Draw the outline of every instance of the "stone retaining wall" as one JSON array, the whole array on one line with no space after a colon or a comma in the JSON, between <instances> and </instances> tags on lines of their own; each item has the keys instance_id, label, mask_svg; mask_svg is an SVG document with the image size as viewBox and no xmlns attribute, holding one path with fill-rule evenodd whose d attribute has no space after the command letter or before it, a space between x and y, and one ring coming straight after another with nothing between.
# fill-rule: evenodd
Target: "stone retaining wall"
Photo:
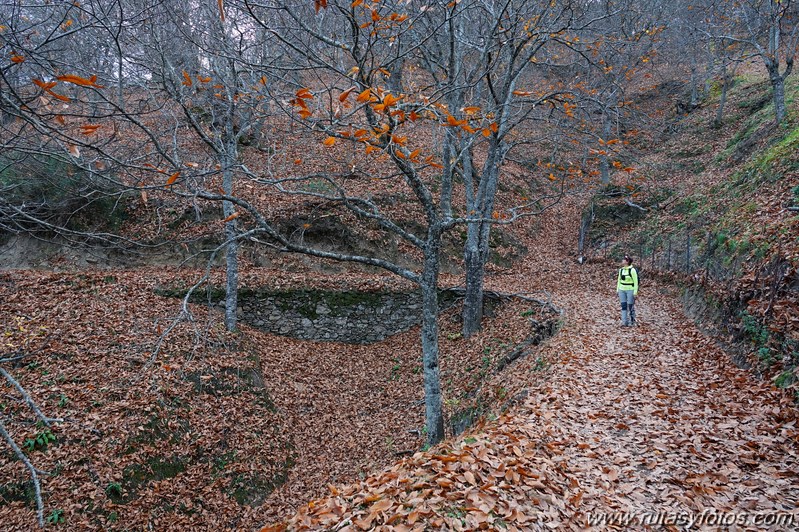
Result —
<instances>
[{"instance_id":1,"label":"stone retaining wall","mask_svg":"<svg viewBox=\"0 0 799 532\"><path fill-rule=\"evenodd\" d=\"M364 344L377 342L417 325L420 321L422 305L420 292L389 292L379 293L361 292L305 291L265 292L242 290L239 296L239 318L244 323L273 333L302 339ZM455 296L444 292L441 298L442 308L450 305Z\"/></svg>"}]
</instances>

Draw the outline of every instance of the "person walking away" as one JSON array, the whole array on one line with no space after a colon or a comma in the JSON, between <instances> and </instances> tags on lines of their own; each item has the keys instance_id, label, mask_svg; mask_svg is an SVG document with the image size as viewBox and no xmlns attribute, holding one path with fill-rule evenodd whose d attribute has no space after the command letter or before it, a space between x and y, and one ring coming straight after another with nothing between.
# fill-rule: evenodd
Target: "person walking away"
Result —
<instances>
[{"instance_id":1,"label":"person walking away","mask_svg":"<svg viewBox=\"0 0 799 532\"><path fill-rule=\"evenodd\" d=\"M634 305L638 292L638 277L636 269L633 266L633 259L629 256L625 255L618 273L617 286L617 291L621 305L621 310L622 326L631 326L635 325L635 312Z\"/></svg>"}]
</instances>

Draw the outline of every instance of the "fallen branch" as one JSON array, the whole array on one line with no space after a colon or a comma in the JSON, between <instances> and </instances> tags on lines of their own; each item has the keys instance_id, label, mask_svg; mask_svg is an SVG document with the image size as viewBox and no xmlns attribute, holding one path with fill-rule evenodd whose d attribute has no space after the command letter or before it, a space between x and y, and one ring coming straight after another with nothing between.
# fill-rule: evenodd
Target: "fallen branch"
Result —
<instances>
[{"instance_id":1,"label":"fallen branch","mask_svg":"<svg viewBox=\"0 0 799 532\"><path fill-rule=\"evenodd\" d=\"M39 474L45 474L45 472L36 469L22 450L17 444L6 429L4 425L0 421L0 433L12 449L21 462L25 465L29 472L35 489L35 496L37 507L37 519L40 527L44 528L44 508L41 493L41 484L39 478ZM60 418L52 418L44 414L25 389L21 386L17 380L4 369L0 367L0 373L17 391L22 397L25 402L35 415L45 426L50 427L51 423L64 421ZM12 360L20 357L11 357ZM23 357L28 355L20 355Z\"/></svg>"},{"instance_id":2,"label":"fallen branch","mask_svg":"<svg viewBox=\"0 0 799 532\"><path fill-rule=\"evenodd\" d=\"M7 371L0 367L0 374L4 376L9 383L20 393L27 404L39 419L43 423L50 428L52 422L63 422L63 419L59 418L50 418L43 413L35 403L26 391Z\"/></svg>"},{"instance_id":3,"label":"fallen branch","mask_svg":"<svg viewBox=\"0 0 799 532\"><path fill-rule=\"evenodd\" d=\"M44 510L41 492L41 486L38 474L43 473L34 467L28 458L16 443L6 429L1 420L0 423L0 433L12 449L18 458L26 467L30 473L34 488L37 507L37 519L40 527L44 529Z\"/></svg>"},{"instance_id":4,"label":"fallen branch","mask_svg":"<svg viewBox=\"0 0 799 532\"><path fill-rule=\"evenodd\" d=\"M24 353L2 358L0 358L0 364L7 363L17 362L32 355L32 353Z\"/></svg>"},{"instance_id":5,"label":"fallen branch","mask_svg":"<svg viewBox=\"0 0 799 532\"><path fill-rule=\"evenodd\" d=\"M546 301L536 298L530 296L533 292L523 292L513 293L501 292L489 290L483 291L484 297L497 300L509 300L516 299L533 303L549 309L558 314L563 315L564 311L552 303L552 295L545 291L543 292L547 299ZM446 288L445 291L461 295L465 295L466 291L465 288L459 287Z\"/></svg>"},{"instance_id":6,"label":"fallen branch","mask_svg":"<svg viewBox=\"0 0 799 532\"><path fill-rule=\"evenodd\" d=\"M625 204L629 206L640 210L644 212L648 211L648 209L634 203L628 199L625 199Z\"/></svg>"}]
</instances>

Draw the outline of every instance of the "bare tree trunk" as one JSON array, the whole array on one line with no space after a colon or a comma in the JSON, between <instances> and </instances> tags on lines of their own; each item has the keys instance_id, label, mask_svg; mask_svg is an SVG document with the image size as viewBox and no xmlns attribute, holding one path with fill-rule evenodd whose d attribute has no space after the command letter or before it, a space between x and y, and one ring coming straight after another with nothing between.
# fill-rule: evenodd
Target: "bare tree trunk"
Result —
<instances>
[{"instance_id":1,"label":"bare tree trunk","mask_svg":"<svg viewBox=\"0 0 799 532\"><path fill-rule=\"evenodd\" d=\"M237 324L238 292L238 243L235 239L236 235L236 222L234 218L225 224L225 239L228 243L226 251L226 288L225 311L225 325L228 331L235 331ZM235 137L232 141L227 142L225 148L223 174L223 189L226 195L233 195L233 171L232 166L235 160L235 153L237 149ZM223 214L226 220L235 213L233 202L223 201Z\"/></svg>"},{"instance_id":2,"label":"bare tree trunk","mask_svg":"<svg viewBox=\"0 0 799 532\"><path fill-rule=\"evenodd\" d=\"M717 128L722 126L723 121L724 111L726 103L728 91L732 78L726 65L722 67L723 69L722 82L720 98L715 118L713 124L713 126Z\"/></svg>"},{"instance_id":3,"label":"bare tree trunk","mask_svg":"<svg viewBox=\"0 0 799 532\"><path fill-rule=\"evenodd\" d=\"M591 226L594 220L594 204L592 200L589 208L583 212L578 236L578 261L581 265L584 261L585 241Z\"/></svg>"},{"instance_id":4,"label":"bare tree trunk","mask_svg":"<svg viewBox=\"0 0 799 532\"><path fill-rule=\"evenodd\" d=\"M462 314L462 334L466 339L479 330L481 325L483 310L484 267L480 255L479 237L481 223L472 223L467 227L467 239L464 249L464 260L466 284L465 289L465 295Z\"/></svg>"},{"instance_id":5,"label":"bare tree trunk","mask_svg":"<svg viewBox=\"0 0 799 532\"><path fill-rule=\"evenodd\" d=\"M691 66L690 83L690 109L692 110L698 106L699 95L698 86L698 67L696 63L696 59L693 57Z\"/></svg>"},{"instance_id":6,"label":"bare tree trunk","mask_svg":"<svg viewBox=\"0 0 799 532\"><path fill-rule=\"evenodd\" d=\"M442 395L440 381L438 332L438 316L439 312L437 288L440 257L440 235L436 234L437 229L431 228L426 244L423 275L421 285L423 304L422 329L422 345L425 400L425 413L427 440L428 445L434 445L443 440L444 436L444 423L442 407Z\"/></svg>"},{"instance_id":7,"label":"bare tree trunk","mask_svg":"<svg viewBox=\"0 0 799 532\"><path fill-rule=\"evenodd\" d=\"M785 77L779 74L776 70L772 73L770 68L770 79L773 90L773 99L775 110L775 117L778 125L784 121L786 117L785 90Z\"/></svg>"},{"instance_id":8,"label":"bare tree trunk","mask_svg":"<svg viewBox=\"0 0 799 532\"><path fill-rule=\"evenodd\" d=\"M490 239L491 223L487 221L470 222L467 226L467 240L464 251L465 273L465 297L463 305L463 314L462 333L465 339L480 330L483 314L483 300L485 269L490 253ZM503 156L499 153L503 148L498 144L492 143L489 147L489 154L483 169L480 186L480 192L477 197L480 204L476 212L484 220L490 219L493 215L499 172L498 166Z\"/></svg>"},{"instance_id":9,"label":"bare tree trunk","mask_svg":"<svg viewBox=\"0 0 799 532\"><path fill-rule=\"evenodd\" d=\"M604 153L600 155L599 167L600 165L600 181L602 185L609 185L611 180L610 175L610 166L608 154ZM608 141L612 131L612 122L609 114L606 109L603 112L603 131L602 133L604 141Z\"/></svg>"}]
</instances>

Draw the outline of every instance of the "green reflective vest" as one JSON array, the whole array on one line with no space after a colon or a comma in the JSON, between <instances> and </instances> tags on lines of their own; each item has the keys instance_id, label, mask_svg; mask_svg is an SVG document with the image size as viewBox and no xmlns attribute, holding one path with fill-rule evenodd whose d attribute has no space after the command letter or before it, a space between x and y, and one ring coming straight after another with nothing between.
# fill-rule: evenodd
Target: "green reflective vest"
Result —
<instances>
[{"instance_id":1,"label":"green reflective vest","mask_svg":"<svg viewBox=\"0 0 799 532\"><path fill-rule=\"evenodd\" d=\"M638 289L638 277L637 272L633 266L626 266L619 269L617 284L617 291L622 290L633 290L635 296L637 295Z\"/></svg>"}]
</instances>

